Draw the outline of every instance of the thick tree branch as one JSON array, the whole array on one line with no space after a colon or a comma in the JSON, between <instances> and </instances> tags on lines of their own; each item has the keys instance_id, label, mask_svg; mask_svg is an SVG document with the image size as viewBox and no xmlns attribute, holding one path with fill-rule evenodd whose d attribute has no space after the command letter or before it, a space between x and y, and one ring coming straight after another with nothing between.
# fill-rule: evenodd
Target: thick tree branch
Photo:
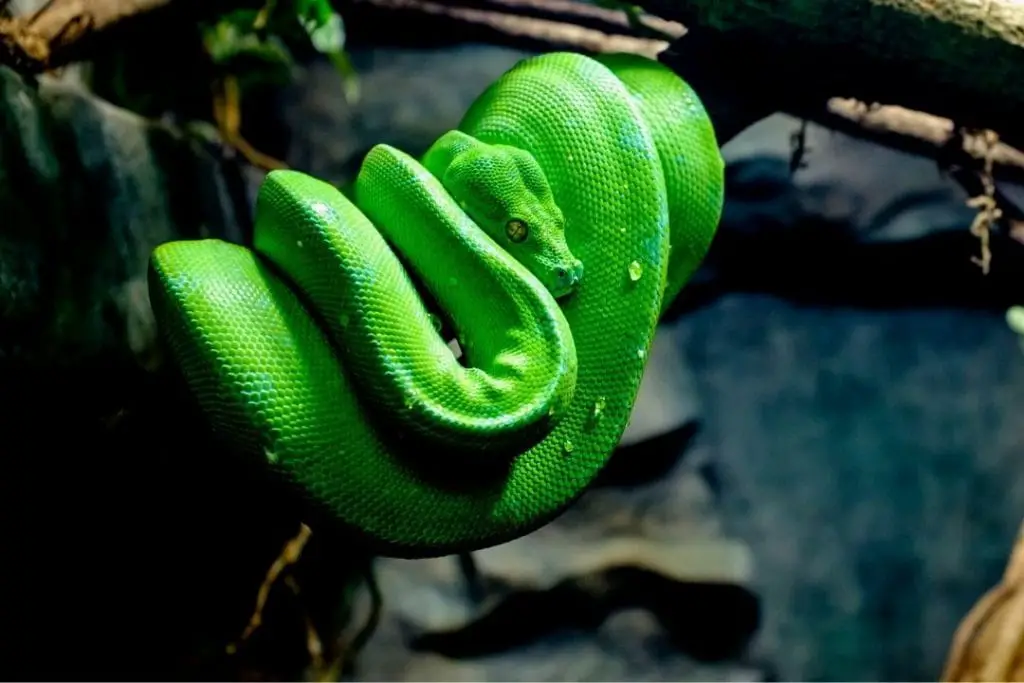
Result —
<instances>
[{"instance_id":1,"label":"thick tree branch","mask_svg":"<svg viewBox=\"0 0 1024 683\"><path fill-rule=\"evenodd\" d=\"M260 0L49 0L36 12L11 19L0 18L0 64L12 67L24 73L34 74L58 68L79 60L87 59L105 46L117 42L113 36L122 31L131 30L141 21L159 21L169 12L186 12L199 18L213 15L232 7L261 5Z\"/></svg>"},{"instance_id":2,"label":"thick tree branch","mask_svg":"<svg viewBox=\"0 0 1024 683\"><path fill-rule=\"evenodd\" d=\"M769 11L757 0L647 0L640 3L670 18L644 17L646 28L631 26L624 13L568 0L340 0L352 43L434 45L468 41L490 42L537 50L568 49L591 53L621 51L660 56L700 90L713 116L722 143L771 112L783 111L881 144L941 160L946 165L972 172L981 168L988 152L961 128L964 124L979 125L1001 92L975 94L973 100L948 93L980 90L1008 68L997 63L980 78L958 60L965 55L988 65L997 53L1004 61L1020 60L1024 21L1007 0L989 0L987 14L978 9L982 0L812 0L782 0ZM258 0L53 0L39 14L0 24L0 39L7 52L0 59L16 56L34 72L86 57L117 30L170 10L206 15L234 6L261 4ZM991 153L995 177L1024 182L1024 153L1002 142ZM945 41L942 51L923 43L951 33L959 37ZM964 114L956 122L934 114L951 108ZM926 102L932 114L906 108L914 102ZM688 33L675 19L695 22L698 28ZM1024 79L1012 79L1010 91L1024 90ZM904 29L912 39L886 40ZM863 102L885 102L887 106L864 106ZM996 118L1004 122L1010 115L1000 112Z\"/></svg>"},{"instance_id":3,"label":"thick tree branch","mask_svg":"<svg viewBox=\"0 0 1024 683\"><path fill-rule=\"evenodd\" d=\"M77 45L85 39L87 35L114 25L128 17L145 14L168 5L172 0L109 0L105 2L90 2L86 0L50 0L41 9L29 15L16 17L10 20L0 20L0 43L5 63L29 71L41 71L60 66L60 59L54 59L64 49Z\"/></svg>"},{"instance_id":4,"label":"thick tree branch","mask_svg":"<svg viewBox=\"0 0 1024 683\"><path fill-rule=\"evenodd\" d=\"M680 67L710 71L710 78L739 78L737 88L753 88L759 97L785 102L796 99L821 105L829 98L838 96L905 107L954 120L962 127L995 129L1005 141L1020 148L1024 141L1024 5L1017 0L777 0L771 3L758 0L643 0L640 4L663 17L679 21L705 35L705 43L719 45L715 53L729 60L715 63L679 63ZM678 43L683 52L691 36Z\"/></svg>"}]
</instances>

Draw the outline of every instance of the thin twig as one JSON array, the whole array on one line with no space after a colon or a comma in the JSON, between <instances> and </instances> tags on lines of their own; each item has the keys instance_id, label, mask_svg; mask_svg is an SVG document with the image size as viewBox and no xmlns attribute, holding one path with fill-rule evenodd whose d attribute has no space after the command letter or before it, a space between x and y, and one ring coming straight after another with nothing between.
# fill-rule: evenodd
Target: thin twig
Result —
<instances>
[{"instance_id":1,"label":"thin twig","mask_svg":"<svg viewBox=\"0 0 1024 683\"><path fill-rule=\"evenodd\" d=\"M967 205L978 210L970 229L972 234L979 238L981 257L972 257L972 261L981 267L983 274L988 274L990 270L991 260L990 240L991 228L1002 216L1002 212L995 199L995 184L992 174L992 152L998 141L998 136L994 131L986 130L979 134L987 151L984 166L979 176L982 183L983 193L967 200Z\"/></svg>"},{"instance_id":2,"label":"thin twig","mask_svg":"<svg viewBox=\"0 0 1024 683\"><path fill-rule=\"evenodd\" d=\"M254 148L241 133L241 94L238 82L234 76L229 75L218 80L213 99L213 115L219 131L226 144L241 153L249 163L266 171L288 168L285 163Z\"/></svg>"},{"instance_id":3,"label":"thin twig","mask_svg":"<svg viewBox=\"0 0 1024 683\"><path fill-rule=\"evenodd\" d=\"M258 591L256 603L254 611L238 642L229 644L226 649L229 654L233 654L238 651L239 645L249 639L252 635L262 624L262 615L271 590L274 585L285 570L296 563L300 559L303 550L311 535L311 529L303 522L296 536L288 540L283 547L281 552L271 565Z\"/></svg>"}]
</instances>

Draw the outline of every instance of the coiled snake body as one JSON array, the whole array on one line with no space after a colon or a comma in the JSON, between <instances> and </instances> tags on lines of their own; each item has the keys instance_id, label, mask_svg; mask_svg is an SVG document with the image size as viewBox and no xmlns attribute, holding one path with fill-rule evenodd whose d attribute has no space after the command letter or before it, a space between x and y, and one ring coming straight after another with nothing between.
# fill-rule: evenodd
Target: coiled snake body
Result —
<instances>
[{"instance_id":1,"label":"coiled snake body","mask_svg":"<svg viewBox=\"0 0 1024 683\"><path fill-rule=\"evenodd\" d=\"M552 53L523 60L490 86L473 104L457 130L441 136L420 161L384 144L371 149L356 180L353 202L332 186L295 171L268 174L258 196L253 249L212 239L161 244L151 256L150 293L159 325L191 391L219 434L302 493L316 519L362 533L380 554L416 557L476 549L519 537L555 517L586 488L612 453L628 422L660 313L699 266L717 226L723 201L723 165L714 133L699 98L678 76L658 63L638 56ZM464 356L458 360L440 335L437 314L455 329Z\"/></svg>"}]
</instances>

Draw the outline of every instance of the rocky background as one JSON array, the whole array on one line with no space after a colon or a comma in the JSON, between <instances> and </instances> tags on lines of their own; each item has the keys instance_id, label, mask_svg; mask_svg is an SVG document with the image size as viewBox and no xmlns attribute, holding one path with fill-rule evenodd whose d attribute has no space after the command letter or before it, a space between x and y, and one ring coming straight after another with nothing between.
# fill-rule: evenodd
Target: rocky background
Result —
<instances>
[{"instance_id":1,"label":"rocky background","mask_svg":"<svg viewBox=\"0 0 1024 683\"><path fill-rule=\"evenodd\" d=\"M479 581L468 586L455 558L375 563L385 603L379 627L347 677L362 680L935 680L957 622L1001 573L1024 507L1024 479L1017 463L1024 433L1015 419L1024 400L1024 356L1002 313L1020 299L1021 244L996 239L992 273L985 277L969 260L977 251L964 194L931 163L810 127L806 168L789 172L790 136L800 123L782 116L769 118L728 144L728 203L714 252L661 331L631 429L601 483L560 520L528 537L475 555ZM200 458L184 416L138 398L159 374L159 353L142 286L147 251L166 238L209 235L244 241L247 205L260 176L229 159L205 131L154 124L90 98L73 84L34 86L4 71L0 136L0 320L6 393L3 427L23 455L5 473L5 534L13 561L5 564L6 625L21 629L6 658L11 675L197 677L189 662L170 661L198 638L188 625L218 644L243 625L264 568L292 529L289 514L271 515L233 475ZM266 129L290 132L277 152L292 166L340 183L351 178L365 149L384 141L416 154L456 122L474 96L525 53L469 44L446 50L361 49L352 53L364 94L356 106L345 103L334 69L314 60L267 103ZM117 421L128 395L129 419L119 448L89 451L108 436L82 437L71 455L54 433L75 405ZM316 586L338 561L324 548L312 553L309 585ZM234 669L206 669L203 677L235 677ZM97 626L105 617L121 622L116 632ZM55 483L55 462L70 469ZM261 647L278 647L271 630Z\"/></svg>"}]
</instances>

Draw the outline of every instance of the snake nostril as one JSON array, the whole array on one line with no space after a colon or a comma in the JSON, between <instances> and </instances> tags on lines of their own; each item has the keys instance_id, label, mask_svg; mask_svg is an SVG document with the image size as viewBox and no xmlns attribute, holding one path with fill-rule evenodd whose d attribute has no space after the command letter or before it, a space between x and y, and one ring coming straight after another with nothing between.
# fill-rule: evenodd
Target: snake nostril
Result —
<instances>
[{"instance_id":1,"label":"snake nostril","mask_svg":"<svg viewBox=\"0 0 1024 683\"><path fill-rule=\"evenodd\" d=\"M556 274L558 278L563 278L567 275L567 271L564 269L560 268L556 270Z\"/></svg>"}]
</instances>

